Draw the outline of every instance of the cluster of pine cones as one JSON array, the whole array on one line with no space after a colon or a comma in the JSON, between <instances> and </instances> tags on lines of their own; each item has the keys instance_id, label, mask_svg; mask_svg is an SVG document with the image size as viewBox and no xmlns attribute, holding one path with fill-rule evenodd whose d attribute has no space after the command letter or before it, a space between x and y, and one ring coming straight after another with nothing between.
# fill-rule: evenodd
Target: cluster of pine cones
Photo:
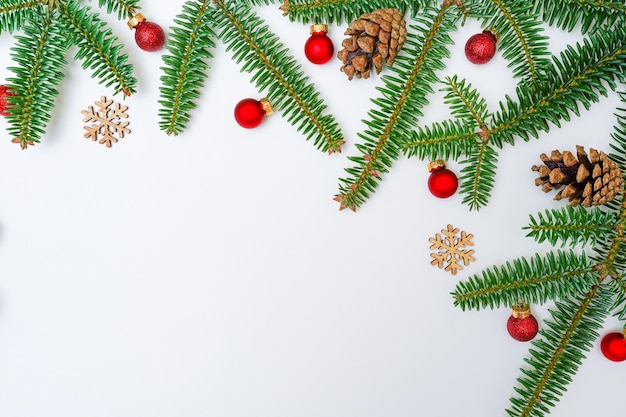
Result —
<instances>
[{"instance_id":1,"label":"cluster of pine cones","mask_svg":"<svg viewBox=\"0 0 626 417\"><path fill-rule=\"evenodd\" d=\"M392 8L385 8L361 15L357 20L351 23L345 34L349 36L342 43L343 49L339 51L337 56L343 63L341 69L351 81L354 77L366 79L370 76L373 67L377 74L381 72L384 64L393 65L394 61L405 41L407 33L405 20L402 13L398 9Z\"/></svg>"}]
</instances>

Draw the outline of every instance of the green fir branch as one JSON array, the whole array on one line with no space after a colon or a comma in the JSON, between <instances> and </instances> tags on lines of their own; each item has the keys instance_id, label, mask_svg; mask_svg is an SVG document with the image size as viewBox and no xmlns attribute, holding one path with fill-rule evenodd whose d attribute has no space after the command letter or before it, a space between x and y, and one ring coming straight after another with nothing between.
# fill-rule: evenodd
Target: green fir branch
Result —
<instances>
[{"instance_id":1,"label":"green fir branch","mask_svg":"<svg viewBox=\"0 0 626 417\"><path fill-rule=\"evenodd\" d=\"M428 3L434 3L423 0L373 0L365 1L343 0L281 0L282 4L280 8L290 21L297 21L306 24L315 24L320 23L329 24L345 22L351 22L359 18L362 14L371 12L378 9L387 8L396 8L404 12L410 9L415 14L420 8ZM254 4L277 3L277 1L267 0L243 0L246 2Z\"/></svg>"},{"instance_id":2,"label":"green fir branch","mask_svg":"<svg viewBox=\"0 0 626 417\"><path fill-rule=\"evenodd\" d=\"M518 0L467 0L463 2L468 9L471 16L475 16L481 21L484 28L495 34L498 39L497 47L502 57L508 61L515 77L535 79L540 75L541 68L549 63L549 58L551 54L548 49L549 38L542 34L543 30L540 19L532 10L532 3Z\"/></svg>"},{"instance_id":3,"label":"green fir branch","mask_svg":"<svg viewBox=\"0 0 626 417\"><path fill-rule=\"evenodd\" d=\"M547 210L534 216L530 215L530 224L523 229L529 231L527 235L539 243L546 241L555 247L560 241L560 246L586 244L594 246L599 242L612 240L616 234L616 230L620 223L614 212L605 211L598 208L587 209L581 206L573 207L567 206L560 209Z\"/></svg>"},{"instance_id":4,"label":"green fir branch","mask_svg":"<svg viewBox=\"0 0 626 417\"><path fill-rule=\"evenodd\" d=\"M191 117L191 111L196 108L196 100L200 95L199 89L203 86L208 75L207 71L209 67L208 61L212 58L216 35L212 28L214 23L212 17L211 0L198 1L194 0L189 0L183 6L182 10L174 20L174 24L171 28L166 47L168 53L163 55L163 62L160 92L159 127L169 135L178 135L184 131Z\"/></svg>"},{"instance_id":5,"label":"green fir branch","mask_svg":"<svg viewBox=\"0 0 626 417\"><path fill-rule=\"evenodd\" d=\"M548 414L565 391L589 350L593 347L594 340L599 337L598 330L601 329L611 303L611 292L597 284L590 288L587 294L571 299L556 302L556 309L550 311L552 320L545 320L546 327L540 331L540 337L532 342L533 347L530 351L530 356L525 360L529 368L520 368L522 375L517 379L518 385L515 389L517 395L510 399L511 407L505 411L512 417L542 417Z\"/></svg>"},{"instance_id":6,"label":"green fir branch","mask_svg":"<svg viewBox=\"0 0 626 417\"><path fill-rule=\"evenodd\" d=\"M613 313L619 320L626 321L626 275L619 278L621 279L612 280L609 284L615 295L615 298L613 304L610 309Z\"/></svg>"},{"instance_id":7,"label":"green fir branch","mask_svg":"<svg viewBox=\"0 0 626 417\"><path fill-rule=\"evenodd\" d=\"M117 13L118 20L125 21L129 20L135 16L140 8L139 4L139 0L98 0L99 4L99 7L105 7L108 14Z\"/></svg>"},{"instance_id":8,"label":"green fir branch","mask_svg":"<svg viewBox=\"0 0 626 417\"><path fill-rule=\"evenodd\" d=\"M345 169L349 177L340 179L340 190L334 199L340 203L340 209L349 208L356 211L376 189L383 173L387 173L393 162L397 160L405 139L416 125L419 117L423 115L422 108L428 104L426 96L434 91L432 86L440 81L436 71L444 68L443 60L449 56L448 46L453 43L449 34L456 29L456 24L462 15L457 7L445 3L440 9L427 7L415 18L416 24L412 25L403 48L404 53L398 56L393 66L388 69L396 74L382 76L383 87L377 87L382 96L371 101L376 107L368 112L369 119L364 122L368 128L358 136L363 140L360 148L362 156L349 158L358 165Z\"/></svg>"},{"instance_id":9,"label":"green fir branch","mask_svg":"<svg viewBox=\"0 0 626 417\"><path fill-rule=\"evenodd\" d=\"M616 123L614 127L614 131L611 135L612 140L609 146L611 150L609 153L609 157L616 162L622 173L626 173L626 92L618 92L618 96L620 97L621 105L616 110Z\"/></svg>"},{"instance_id":10,"label":"green fir branch","mask_svg":"<svg viewBox=\"0 0 626 417\"><path fill-rule=\"evenodd\" d=\"M0 34L7 32L11 33L19 29L23 26L24 22L42 13L43 9L41 0L0 0Z\"/></svg>"},{"instance_id":11,"label":"green fir branch","mask_svg":"<svg viewBox=\"0 0 626 417\"><path fill-rule=\"evenodd\" d=\"M459 180L459 193L463 196L462 203L468 205L470 210L478 210L487 204L495 183L498 155L497 151L484 139L474 152L470 153L465 160L460 162L463 166Z\"/></svg>"},{"instance_id":12,"label":"green fir branch","mask_svg":"<svg viewBox=\"0 0 626 417\"><path fill-rule=\"evenodd\" d=\"M603 96L607 96L610 90L615 90L623 75L626 64L626 27L617 27L613 30L594 33L586 38L582 44L571 46L554 59L552 65L543 67L540 79L521 81L516 90L517 98L506 97L499 105L500 110L486 117L485 126L473 133L455 123L436 123L427 128L419 128L409 134L402 150L408 156L427 157L445 146L454 149L448 154L461 156L467 151L475 153L465 163L484 161L475 151L478 138L493 147L502 148L505 143L514 145L516 137L527 141L539 137L539 132L549 132L551 124L558 126L564 121L570 121L571 114L580 115L580 107L588 109ZM474 209L486 204L491 190L484 186L482 200L478 199L477 177L468 174L461 184L461 190L465 189L470 197L466 200ZM623 118L620 118L616 136L623 135ZM480 167L466 167L467 172L480 173ZM469 101L467 105L477 107L480 103L475 99ZM428 132L438 132L437 137L427 137Z\"/></svg>"},{"instance_id":13,"label":"green fir branch","mask_svg":"<svg viewBox=\"0 0 626 417\"><path fill-rule=\"evenodd\" d=\"M240 70L252 73L252 80L261 92L267 91L267 97L273 107L279 111L291 123L321 150L329 153L340 152L345 141L336 121L332 116L323 114L327 107L297 62L269 29L262 19L253 13L249 6L232 1L214 0L217 10L215 21L220 32L218 36L227 46L227 51L231 52L235 61L243 64Z\"/></svg>"},{"instance_id":14,"label":"green fir branch","mask_svg":"<svg viewBox=\"0 0 626 417\"><path fill-rule=\"evenodd\" d=\"M8 130L9 134L13 137L12 141L19 144L24 149L39 142L50 119L55 99L59 93L56 88L64 78L62 70L67 63L63 58L68 48L64 27L53 17L53 12L42 12L41 14L26 21L23 26L23 34L15 37L16 41L11 50L11 57L17 66L8 67L15 75L7 79L9 88L16 96L8 97L11 107Z\"/></svg>"},{"instance_id":15,"label":"green fir branch","mask_svg":"<svg viewBox=\"0 0 626 417\"><path fill-rule=\"evenodd\" d=\"M540 15L543 21L550 25L558 27L567 31L572 31L579 28L583 34L599 30L603 30L607 28L626 21L626 3L622 0L534 0L533 10Z\"/></svg>"},{"instance_id":16,"label":"green fir branch","mask_svg":"<svg viewBox=\"0 0 626 417\"><path fill-rule=\"evenodd\" d=\"M463 281L458 283L453 294L454 304L464 310L469 309L494 308L502 306L511 306L523 301L530 303L542 304L551 299L572 296L587 292L598 280L596 268L584 254L577 254L572 251L547 252L544 256L537 254L529 260L525 258L519 258L506 263L502 266L485 269L480 275L476 274Z\"/></svg>"},{"instance_id":17,"label":"green fir branch","mask_svg":"<svg viewBox=\"0 0 626 417\"><path fill-rule=\"evenodd\" d=\"M486 121L489 114L486 101L473 86L464 79L459 80L457 75L445 78L445 85L441 91L445 92L444 101L450 108L452 116L463 121L467 125L471 126L475 129L484 129Z\"/></svg>"},{"instance_id":18,"label":"green fir branch","mask_svg":"<svg viewBox=\"0 0 626 417\"><path fill-rule=\"evenodd\" d=\"M99 19L97 13L90 13L91 7L83 7L75 0L70 0L64 4L60 2L58 8L62 20L68 32L70 42L79 48L74 58L82 61L82 68L92 70L92 77L98 78L100 83L108 87L113 86L114 93L122 92L127 96L135 92L137 82L133 75L133 67L128 61L128 56L121 53L122 45L117 42L118 38L112 34L111 28L106 28L106 23Z\"/></svg>"}]
</instances>

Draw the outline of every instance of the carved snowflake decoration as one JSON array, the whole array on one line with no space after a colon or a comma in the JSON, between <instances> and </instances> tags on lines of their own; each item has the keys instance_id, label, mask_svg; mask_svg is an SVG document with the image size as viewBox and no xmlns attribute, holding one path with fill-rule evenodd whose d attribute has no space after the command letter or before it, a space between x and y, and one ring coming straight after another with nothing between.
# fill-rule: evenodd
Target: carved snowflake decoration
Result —
<instances>
[{"instance_id":1,"label":"carved snowflake decoration","mask_svg":"<svg viewBox=\"0 0 626 417\"><path fill-rule=\"evenodd\" d=\"M458 237L459 229L449 224L446 229L441 230L442 234L437 233L434 238L429 238L430 246L430 250L437 250L437 252L431 254L432 260L430 265L435 265L454 275L465 266L469 265L470 262L475 261L474 253L474 249L467 249L468 246L473 246L474 244L471 239L473 238L473 234L468 234L463 230Z\"/></svg>"},{"instance_id":2,"label":"carved snowflake decoration","mask_svg":"<svg viewBox=\"0 0 626 417\"><path fill-rule=\"evenodd\" d=\"M129 122L120 120L128 118L127 110L129 106L122 106L118 103L111 107L114 103L112 100L102 96L99 101L94 101L97 109L90 105L87 110L81 111L84 123L92 123L83 127L86 131L84 137L105 145L109 148L120 139L131 132L127 127Z\"/></svg>"}]
</instances>

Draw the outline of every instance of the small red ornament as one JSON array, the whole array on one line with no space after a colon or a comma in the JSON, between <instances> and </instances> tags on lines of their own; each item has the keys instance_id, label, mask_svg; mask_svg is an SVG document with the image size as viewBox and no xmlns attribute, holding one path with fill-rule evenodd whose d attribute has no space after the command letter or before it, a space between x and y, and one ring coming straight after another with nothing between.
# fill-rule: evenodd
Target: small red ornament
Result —
<instances>
[{"instance_id":1,"label":"small red ornament","mask_svg":"<svg viewBox=\"0 0 626 417\"><path fill-rule=\"evenodd\" d=\"M150 52L153 52L161 49L165 43L165 34L161 26L155 23L147 21L143 15L139 13L132 18L127 24L130 28L135 30L135 40L140 49Z\"/></svg>"},{"instance_id":2,"label":"small red ornament","mask_svg":"<svg viewBox=\"0 0 626 417\"><path fill-rule=\"evenodd\" d=\"M444 160L437 160L428 164L427 168L431 174L428 180L428 187L430 191L435 197L442 198L447 198L453 195L456 191L458 187L458 179L455 173L446 168Z\"/></svg>"},{"instance_id":3,"label":"small red ornament","mask_svg":"<svg viewBox=\"0 0 626 417\"><path fill-rule=\"evenodd\" d=\"M617 332L608 333L608 334L604 336L601 342L601 350L604 356L609 360L617 362L621 362L626 360L626 327L621 333Z\"/></svg>"},{"instance_id":4,"label":"small red ornament","mask_svg":"<svg viewBox=\"0 0 626 417\"><path fill-rule=\"evenodd\" d=\"M327 63L334 55L334 46L332 40L327 36L328 26L323 24L311 25L310 31L311 35L307 40L304 47L305 54L308 60L314 64L318 64L319 65Z\"/></svg>"},{"instance_id":5,"label":"small red ornament","mask_svg":"<svg viewBox=\"0 0 626 417\"><path fill-rule=\"evenodd\" d=\"M234 116L238 124L243 127L249 129L254 128L260 125L264 119L264 117L273 114L273 109L268 99L266 98L261 99L260 101L252 98L247 98L240 101L236 106L234 110Z\"/></svg>"},{"instance_id":6,"label":"small red ornament","mask_svg":"<svg viewBox=\"0 0 626 417\"><path fill-rule=\"evenodd\" d=\"M470 37L466 43L465 48L465 54L469 61L475 64L484 64L490 61L494 56L496 52L496 47L497 39L495 35L489 31L487 29L481 33L476 34Z\"/></svg>"},{"instance_id":7,"label":"small red ornament","mask_svg":"<svg viewBox=\"0 0 626 417\"><path fill-rule=\"evenodd\" d=\"M538 334L538 323L534 316L531 313L529 305L526 303L521 303L513 306L512 309L512 314L509 318L507 324L507 330L513 339L524 342L532 340Z\"/></svg>"},{"instance_id":8,"label":"small red ornament","mask_svg":"<svg viewBox=\"0 0 626 417\"><path fill-rule=\"evenodd\" d=\"M6 110L10 107L10 103L6 100L8 96L15 96L15 94L10 91L5 85L0 85L0 115L3 116L9 116L10 114L11 113Z\"/></svg>"}]
</instances>

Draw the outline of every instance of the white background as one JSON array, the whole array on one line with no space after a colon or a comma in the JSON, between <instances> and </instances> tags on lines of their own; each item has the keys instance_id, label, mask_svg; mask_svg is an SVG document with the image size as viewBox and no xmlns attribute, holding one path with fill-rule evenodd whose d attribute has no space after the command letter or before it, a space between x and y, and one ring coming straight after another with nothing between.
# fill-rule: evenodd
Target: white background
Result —
<instances>
[{"instance_id":1,"label":"white background","mask_svg":"<svg viewBox=\"0 0 626 417\"><path fill-rule=\"evenodd\" d=\"M3 118L0 127L0 417L324 417L503 416L529 345L512 340L506 331L509 309L464 312L454 307L450 294L457 282L489 266L549 249L523 236L529 215L561 205L535 187L532 167L540 153L583 146L606 150L619 100L614 93L572 121L540 138L501 150L496 184L489 206L471 213L458 195L441 201L428 192L426 161L401 157L371 199L358 212L340 211L333 198L356 144L381 77L348 82L337 59L321 67L306 62L302 48L309 35L307 26L289 22L274 5L257 9L296 57L339 122L347 141L342 154L328 155L319 151L277 113L255 130L241 129L231 115L236 102L246 97L262 97L220 44L189 128L179 137L168 137L157 127L161 53L147 53L138 49L126 24L106 15L124 45L139 79L138 93L127 99L132 133L109 149L83 138L82 110L110 91L99 85L72 58L43 143L24 151L10 141ZM595 345L552 416L607 415L622 406L625 364L608 362ZM457 32L445 74L458 74L473 84L496 110L497 101L514 92L514 82L501 56L484 66L472 66L463 55L464 40L481 28L471 20ZM449 223L474 235L476 261L455 276L430 265L429 239ZM181 9L182 0L144 3L143 14L167 28ZM0 36L0 80L9 76L11 35ZM449 118L439 94L432 96L423 123ZM577 36L549 29L555 52ZM331 26L330 36L339 47L345 27ZM621 326L611 317L602 332L617 331ZM540 321L550 304L532 307ZM460 166L449 161L449 168L459 173Z\"/></svg>"}]
</instances>

